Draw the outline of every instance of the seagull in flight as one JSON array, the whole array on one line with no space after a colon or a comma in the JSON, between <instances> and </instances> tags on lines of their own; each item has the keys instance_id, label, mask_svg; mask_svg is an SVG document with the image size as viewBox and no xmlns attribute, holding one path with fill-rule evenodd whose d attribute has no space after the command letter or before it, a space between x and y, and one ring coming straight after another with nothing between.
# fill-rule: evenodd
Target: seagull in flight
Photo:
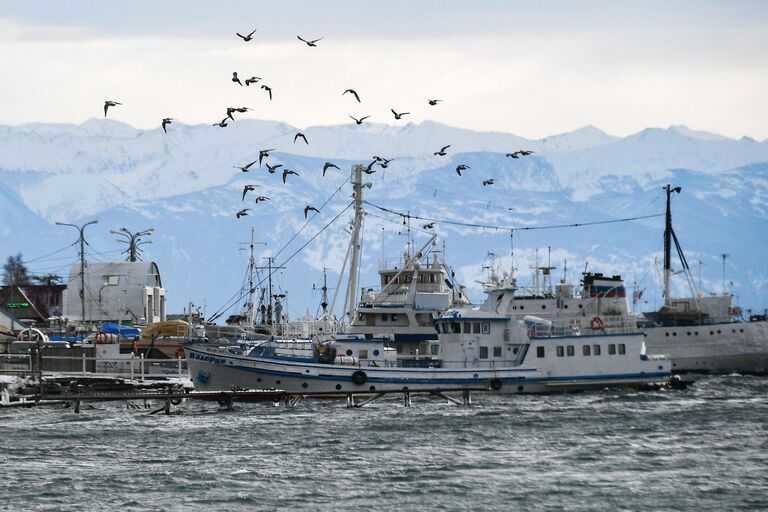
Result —
<instances>
[{"instance_id":1,"label":"seagull in flight","mask_svg":"<svg viewBox=\"0 0 768 512\"><path fill-rule=\"evenodd\" d=\"M282 167L284 165L282 164L276 164L272 166L269 165L269 163L266 163L267 168L269 173L272 174L274 174L278 168Z\"/></svg>"},{"instance_id":2,"label":"seagull in flight","mask_svg":"<svg viewBox=\"0 0 768 512\"><path fill-rule=\"evenodd\" d=\"M308 46L312 47L316 47L316 43L323 39L322 37L314 40L310 40L310 41L304 39L300 36L297 35L297 38L303 42L305 42Z\"/></svg>"},{"instance_id":3,"label":"seagull in flight","mask_svg":"<svg viewBox=\"0 0 768 512\"><path fill-rule=\"evenodd\" d=\"M459 176L461 176L461 171L466 170L471 168L470 166L463 164L461 164L456 167L456 171Z\"/></svg>"},{"instance_id":4,"label":"seagull in flight","mask_svg":"<svg viewBox=\"0 0 768 512\"><path fill-rule=\"evenodd\" d=\"M231 115L235 112L242 113L244 113L251 109L249 109L246 107L227 107L226 112L228 117L234 121L234 117Z\"/></svg>"},{"instance_id":5,"label":"seagull in flight","mask_svg":"<svg viewBox=\"0 0 768 512\"><path fill-rule=\"evenodd\" d=\"M400 120L403 115L407 115L411 113L407 112L398 113L393 109L391 109L392 114L393 113L396 120Z\"/></svg>"},{"instance_id":6,"label":"seagull in flight","mask_svg":"<svg viewBox=\"0 0 768 512\"><path fill-rule=\"evenodd\" d=\"M255 203L257 204L260 202L266 201L270 200L270 198L266 196L258 196L257 198L256 196Z\"/></svg>"},{"instance_id":7,"label":"seagull in flight","mask_svg":"<svg viewBox=\"0 0 768 512\"><path fill-rule=\"evenodd\" d=\"M122 103L114 101L108 100L104 102L104 113L105 117L107 116L107 112L109 107L117 106L118 105L122 105Z\"/></svg>"},{"instance_id":8,"label":"seagull in flight","mask_svg":"<svg viewBox=\"0 0 768 512\"><path fill-rule=\"evenodd\" d=\"M243 85L237 75L237 72L233 72L233 76L231 80L233 82L237 83L241 86Z\"/></svg>"},{"instance_id":9,"label":"seagull in flight","mask_svg":"<svg viewBox=\"0 0 768 512\"><path fill-rule=\"evenodd\" d=\"M340 169L336 164L329 162L325 162L322 173L323 173L323 177L325 176L326 172L329 168L334 168L340 170Z\"/></svg>"},{"instance_id":10,"label":"seagull in flight","mask_svg":"<svg viewBox=\"0 0 768 512\"><path fill-rule=\"evenodd\" d=\"M253 166L256 162L257 161L253 161L246 165L241 167L242 166L233 166L233 168L235 168L239 169L243 172L248 172L251 166Z\"/></svg>"},{"instance_id":11,"label":"seagull in flight","mask_svg":"<svg viewBox=\"0 0 768 512\"><path fill-rule=\"evenodd\" d=\"M213 126L226 127L228 126L227 123L228 118L226 116L223 120L218 123L214 123Z\"/></svg>"},{"instance_id":12,"label":"seagull in flight","mask_svg":"<svg viewBox=\"0 0 768 512\"><path fill-rule=\"evenodd\" d=\"M300 132L296 134L294 138L294 142L295 144L298 138L302 138L307 146L308 144L308 142L305 135L302 133Z\"/></svg>"},{"instance_id":13,"label":"seagull in flight","mask_svg":"<svg viewBox=\"0 0 768 512\"><path fill-rule=\"evenodd\" d=\"M353 119L356 123L357 125L361 125L365 119L369 118L371 116L369 115L365 116L359 119L356 118L350 115L349 117Z\"/></svg>"},{"instance_id":14,"label":"seagull in flight","mask_svg":"<svg viewBox=\"0 0 768 512\"><path fill-rule=\"evenodd\" d=\"M342 94L342 96L347 93L351 93L356 99L360 104L361 101L358 94L355 90L351 89L346 89Z\"/></svg>"},{"instance_id":15,"label":"seagull in flight","mask_svg":"<svg viewBox=\"0 0 768 512\"><path fill-rule=\"evenodd\" d=\"M304 216L306 220L309 211L314 211L318 213L320 213L320 211L316 208L314 206L308 205L304 207Z\"/></svg>"},{"instance_id":16,"label":"seagull in flight","mask_svg":"<svg viewBox=\"0 0 768 512\"><path fill-rule=\"evenodd\" d=\"M163 118L162 123L162 129L163 129L166 134L167 132L166 127L167 125L172 123L174 120L173 118Z\"/></svg>"},{"instance_id":17,"label":"seagull in flight","mask_svg":"<svg viewBox=\"0 0 768 512\"><path fill-rule=\"evenodd\" d=\"M447 150L450 146L451 145L447 145L443 147L438 151L433 153L436 156L446 156L446 148Z\"/></svg>"},{"instance_id":18,"label":"seagull in flight","mask_svg":"<svg viewBox=\"0 0 768 512\"><path fill-rule=\"evenodd\" d=\"M248 86L252 83L255 83L262 79L260 77L252 76L252 77L245 80L245 85Z\"/></svg>"},{"instance_id":19,"label":"seagull in flight","mask_svg":"<svg viewBox=\"0 0 768 512\"><path fill-rule=\"evenodd\" d=\"M248 214L249 213L246 213L252 209L247 208L241 210L236 213L236 218L238 219L242 217L243 216L247 216Z\"/></svg>"},{"instance_id":20,"label":"seagull in flight","mask_svg":"<svg viewBox=\"0 0 768 512\"><path fill-rule=\"evenodd\" d=\"M269 95L270 101L272 100L272 88L266 85L261 85L261 89L265 90L267 91Z\"/></svg>"},{"instance_id":21,"label":"seagull in flight","mask_svg":"<svg viewBox=\"0 0 768 512\"><path fill-rule=\"evenodd\" d=\"M519 155L520 154L523 156L527 156L534 153L534 151L524 150L520 151L519 150Z\"/></svg>"},{"instance_id":22,"label":"seagull in flight","mask_svg":"<svg viewBox=\"0 0 768 512\"><path fill-rule=\"evenodd\" d=\"M385 170L388 166L389 162L393 160L394 159L388 159L378 156L375 155L371 158L376 162Z\"/></svg>"},{"instance_id":23,"label":"seagull in flight","mask_svg":"<svg viewBox=\"0 0 768 512\"><path fill-rule=\"evenodd\" d=\"M373 166L380 162L376 160L373 160L368 166L362 169L363 172L370 175L371 174L373 174L377 171L373 170Z\"/></svg>"},{"instance_id":24,"label":"seagull in flight","mask_svg":"<svg viewBox=\"0 0 768 512\"><path fill-rule=\"evenodd\" d=\"M263 158L269 157L270 152L275 150L273 147L272 149L260 150L259 155L259 166L263 165L262 164Z\"/></svg>"},{"instance_id":25,"label":"seagull in flight","mask_svg":"<svg viewBox=\"0 0 768 512\"><path fill-rule=\"evenodd\" d=\"M435 224L434 222L430 222L430 223L423 225L423 229L433 229Z\"/></svg>"},{"instance_id":26,"label":"seagull in flight","mask_svg":"<svg viewBox=\"0 0 768 512\"><path fill-rule=\"evenodd\" d=\"M236 35L243 39L244 42L247 42L252 40L253 38L252 39L253 34L258 30L256 29L254 29L254 30L247 35L248 36L243 36L242 34L238 33L236 33Z\"/></svg>"},{"instance_id":27,"label":"seagull in flight","mask_svg":"<svg viewBox=\"0 0 768 512\"><path fill-rule=\"evenodd\" d=\"M247 193L247 192L252 191L256 190L254 189L259 185L252 185L248 184L244 186L244 187L242 195L242 200L243 202L245 197Z\"/></svg>"},{"instance_id":28,"label":"seagull in flight","mask_svg":"<svg viewBox=\"0 0 768 512\"><path fill-rule=\"evenodd\" d=\"M284 169L282 175L283 182L285 185L287 177L287 176L292 174L293 175L299 176L300 175L296 172L292 170L288 169Z\"/></svg>"},{"instance_id":29,"label":"seagull in flight","mask_svg":"<svg viewBox=\"0 0 768 512\"><path fill-rule=\"evenodd\" d=\"M487 180L483 180L482 185L483 183L483 186L493 185L494 183L494 179L485 179Z\"/></svg>"},{"instance_id":30,"label":"seagull in flight","mask_svg":"<svg viewBox=\"0 0 768 512\"><path fill-rule=\"evenodd\" d=\"M515 159L519 158L519 152L516 151L512 153L508 153L507 152L506 157L510 157Z\"/></svg>"},{"instance_id":31,"label":"seagull in flight","mask_svg":"<svg viewBox=\"0 0 768 512\"><path fill-rule=\"evenodd\" d=\"M434 106L438 104L436 103L443 101L439 99L428 99L428 101L429 105Z\"/></svg>"}]
</instances>

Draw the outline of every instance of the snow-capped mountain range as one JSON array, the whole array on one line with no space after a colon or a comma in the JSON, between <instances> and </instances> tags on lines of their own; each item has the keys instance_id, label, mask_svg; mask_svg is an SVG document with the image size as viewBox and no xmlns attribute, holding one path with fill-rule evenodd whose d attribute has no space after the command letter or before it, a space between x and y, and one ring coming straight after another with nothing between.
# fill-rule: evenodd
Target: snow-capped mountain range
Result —
<instances>
[{"instance_id":1,"label":"snow-capped mountain range","mask_svg":"<svg viewBox=\"0 0 768 512\"><path fill-rule=\"evenodd\" d=\"M33 273L66 275L77 256L75 230L53 224L100 220L86 231L90 260L118 260L123 246L108 231L125 227L133 231L156 228L143 257L157 262L168 294L168 312L180 312L190 301L212 313L229 302L243 284L247 259L244 248L254 227L259 258L275 254L275 263L287 267L275 275L277 290L286 293L288 309L292 317L317 308L319 296L311 286L321 282L324 267L334 287L346 251L349 210L324 228L350 201L349 170L354 163L368 164L375 154L392 160L387 168L367 176L365 233L360 285L376 285L379 260L400 256L408 241L403 218L380 209L411 213L411 230L418 246L427 236L422 227L435 218L440 248L475 301L483 298L477 282L485 277L484 263L489 252L497 253L503 271L511 266L510 251L521 283L529 283L532 264L550 261L558 280L567 267L567 280L577 282L583 269L622 276L645 292L638 309L653 309L661 302L658 271L664 218L565 229L519 230L468 227L438 222L446 220L502 227L529 228L662 214L665 206L661 187L668 183L684 188L673 200L673 221L696 281L706 293L723 291L723 254L725 254L725 286L745 308L764 309L768 303L768 141L729 138L680 126L647 129L626 137L614 137L591 126L534 141L506 133L476 132L429 122L399 126L372 124L309 127L303 131L310 144L293 140L299 130L284 123L242 119L225 128L174 123L168 129L140 130L116 121L92 119L80 125L42 124L0 127L0 259L21 252ZM273 175L257 162L247 174L234 168L258 159L259 149L276 148L267 161L284 165ZM285 247L304 223L304 205L320 207L333 195L321 212ZM504 154L523 148L534 154L513 160ZM321 172L325 161L335 162L343 171ZM688 294L684 279L676 280L676 293ZM282 182L283 167L300 173ZM259 186L242 201L244 184ZM238 220L234 215L240 208L251 208L249 215ZM454 169L461 163L471 166L459 176ZM450 143L445 157L432 154ZM258 195L271 197L257 205L252 199ZM491 178L494 185L483 186L482 181ZM295 252L322 230L303 250Z\"/></svg>"}]
</instances>

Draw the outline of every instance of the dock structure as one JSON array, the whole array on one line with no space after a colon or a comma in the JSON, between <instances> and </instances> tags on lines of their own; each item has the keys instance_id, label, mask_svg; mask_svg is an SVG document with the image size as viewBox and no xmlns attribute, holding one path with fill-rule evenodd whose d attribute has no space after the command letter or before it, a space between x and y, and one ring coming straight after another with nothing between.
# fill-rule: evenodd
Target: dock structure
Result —
<instances>
[{"instance_id":1,"label":"dock structure","mask_svg":"<svg viewBox=\"0 0 768 512\"><path fill-rule=\"evenodd\" d=\"M452 405L467 406L471 405L471 391L488 391L488 388L462 389L410 390L406 389L371 393L290 393L280 389L216 391L194 391L175 386L170 386L163 389L148 390L112 391L73 390L69 392L51 395L42 393L21 396L12 401L6 390L0 397L0 407L26 407L60 405L72 408L74 413L80 414L84 402L124 401L127 407L139 409L133 402L142 400L146 409L151 408L150 401L158 401L163 404L160 408L154 409L150 414L164 413L171 414L174 406L180 405L183 400L199 400L216 403L220 406L232 411L235 402L272 402L276 405L282 404L291 408L304 399L346 399L347 408L361 408L386 395L402 395L404 407L412 407L412 394L442 398ZM461 393L461 399L454 398L445 393Z\"/></svg>"}]
</instances>

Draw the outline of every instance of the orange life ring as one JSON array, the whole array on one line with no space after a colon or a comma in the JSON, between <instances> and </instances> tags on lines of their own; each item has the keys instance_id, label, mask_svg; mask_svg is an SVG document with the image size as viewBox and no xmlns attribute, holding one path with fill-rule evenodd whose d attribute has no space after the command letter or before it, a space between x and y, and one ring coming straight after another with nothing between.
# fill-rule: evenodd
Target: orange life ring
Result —
<instances>
[{"instance_id":1,"label":"orange life ring","mask_svg":"<svg viewBox=\"0 0 768 512\"><path fill-rule=\"evenodd\" d=\"M604 328L604 322L602 318L598 316L596 316L591 319L590 324L592 330L596 331L603 330Z\"/></svg>"},{"instance_id":2,"label":"orange life ring","mask_svg":"<svg viewBox=\"0 0 768 512\"><path fill-rule=\"evenodd\" d=\"M97 332L94 338L95 343L100 344L104 344L108 342L109 338L107 333L103 332Z\"/></svg>"},{"instance_id":3,"label":"orange life ring","mask_svg":"<svg viewBox=\"0 0 768 512\"><path fill-rule=\"evenodd\" d=\"M185 355L184 350L182 347L178 347L175 353L177 359L180 358L185 358Z\"/></svg>"}]
</instances>

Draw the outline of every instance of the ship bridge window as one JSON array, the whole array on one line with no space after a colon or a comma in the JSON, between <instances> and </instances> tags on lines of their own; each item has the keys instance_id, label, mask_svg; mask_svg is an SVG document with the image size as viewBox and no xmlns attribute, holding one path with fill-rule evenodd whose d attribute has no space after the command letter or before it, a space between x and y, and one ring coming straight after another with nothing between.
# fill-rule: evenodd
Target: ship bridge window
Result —
<instances>
[{"instance_id":1,"label":"ship bridge window","mask_svg":"<svg viewBox=\"0 0 768 512\"><path fill-rule=\"evenodd\" d=\"M479 349L479 358L482 359L488 359L488 347L486 346L480 346Z\"/></svg>"},{"instance_id":2,"label":"ship bridge window","mask_svg":"<svg viewBox=\"0 0 768 512\"><path fill-rule=\"evenodd\" d=\"M609 344L608 347L608 354L611 355L615 355L616 353L616 345L614 344Z\"/></svg>"},{"instance_id":3,"label":"ship bridge window","mask_svg":"<svg viewBox=\"0 0 768 512\"><path fill-rule=\"evenodd\" d=\"M438 355L439 353L439 345L435 344L430 346L430 351L432 355Z\"/></svg>"},{"instance_id":4,"label":"ship bridge window","mask_svg":"<svg viewBox=\"0 0 768 512\"><path fill-rule=\"evenodd\" d=\"M358 316L358 320L360 321L364 321L365 319L365 314L363 313L359 313Z\"/></svg>"},{"instance_id":5,"label":"ship bridge window","mask_svg":"<svg viewBox=\"0 0 768 512\"><path fill-rule=\"evenodd\" d=\"M470 334L471 332L471 323L469 322L464 322L463 327L463 332L467 334Z\"/></svg>"},{"instance_id":6,"label":"ship bridge window","mask_svg":"<svg viewBox=\"0 0 768 512\"><path fill-rule=\"evenodd\" d=\"M601 346L599 345L593 345L592 350L593 348L593 355L598 356L602 355L601 354Z\"/></svg>"},{"instance_id":7,"label":"ship bridge window","mask_svg":"<svg viewBox=\"0 0 768 512\"><path fill-rule=\"evenodd\" d=\"M500 346L494 346L493 349L493 355L495 358L500 357L502 357L502 347Z\"/></svg>"},{"instance_id":8,"label":"ship bridge window","mask_svg":"<svg viewBox=\"0 0 768 512\"><path fill-rule=\"evenodd\" d=\"M381 319L384 323L385 322L389 320L389 315L385 313L381 315Z\"/></svg>"},{"instance_id":9,"label":"ship bridge window","mask_svg":"<svg viewBox=\"0 0 768 512\"><path fill-rule=\"evenodd\" d=\"M563 357L564 355L564 346L557 346L556 349L557 357Z\"/></svg>"},{"instance_id":10,"label":"ship bridge window","mask_svg":"<svg viewBox=\"0 0 768 512\"><path fill-rule=\"evenodd\" d=\"M591 352L591 347L588 345L583 345L582 348L584 357L585 356L590 356Z\"/></svg>"},{"instance_id":11,"label":"ship bridge window","mask_svg":"<svg viewBox=\"0 0 768 512\"><path fill-rule=\"evenodd\" d=\"M393 321L397 321L398 317L397 318L397 314L392 314L391 316L391 320Z\"/></svg>"},{"instance_id":12,"label":"ship bridge window","mask_svg":"<svg viewBox=\"0 0 768 512\"><path fill-rule=\"evenodd\" d=\"M544 358L545 356L545 347L543 346L537 346L537 358Z\"/></svg>"},{"instance_id":13,"label":"ship bridge window","mask_svg":"<svg viewBox=\"0 0 768 512\"><path fill-rule=\"evenodd\" d=\"M457 322L452 322L451 325L452 333L460 333L460 324Z\"/></svg>"},{"instance_id":14,"label":"ship bridge window","mask_svg":"<svg viewBox=\"0 0 768 512\"><path fill-rule=\"evenodd\" d=\"M571 357L574 356L575 352L574 346L570 345L566 347L567 351L567 356Z\"/></svg>"},{"instance_id":15,"label":"ship bridge window","mask_svg":"<svg viewBox=\"0 0 768 512\"><path fill-rule=\"evenodd\" d=\"M618 351L620 355L624 355L626 353L626 349L625 344L619 344L618 347Z\"/></svg>"},{"instance_id":16,"label":"ship bridge window","mask_svg":"<svg viewBox=\"0 0 768 512\"><path fill-rule=\"evenodd\" d=\"M480 334L480 322L474 322L472 326L472 330L473 334Z\"/></svg>"}]
</instances>

